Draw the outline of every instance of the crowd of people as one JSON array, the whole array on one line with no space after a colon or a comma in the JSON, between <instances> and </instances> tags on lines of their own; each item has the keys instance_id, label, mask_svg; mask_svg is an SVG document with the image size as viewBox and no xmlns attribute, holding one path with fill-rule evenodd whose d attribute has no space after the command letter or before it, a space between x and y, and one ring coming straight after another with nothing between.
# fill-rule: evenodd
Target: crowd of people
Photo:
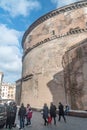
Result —
<instances>
[{"instance_id":1,"label":"crowd of people","mask_svg":"<svg viewBox=\"0 0 87 130\"><path fill-rule=\"evenodd\" d=\"M16 119L17 107L15 102L10 102L9 105L5 104L7 116L6 123L6 128L12 129L10 128L15 127L16 127L15 120Z\"/></svg>"},{"instance_id":2,"label":"crowd of people","mask_svg":"<svg viewBox=\"0 0 87 130\"><path fill-rule=\"evenodd\" d=\"M24 125L28 126L27 125L31 125L32 111L31 106L30 108L30 104L27 104L27 108L26 106L25 108L23 102L18 110L18 113L17 110L17 106L15 102L10 102L9 104L5 104L6 112L7 113L6 126L7 130L8 128L11 129L13 128L11 127L16 127L16 123L15 122L17 116L19 120L19 129L21 130L26 126ZM26 125L25 123L25 118L26 120Z\"/></svg>"},{"instance_id":3,"label":"crowd of people","mask_svg":"<svg viewBox=\"0 0 87 130\"><path fill-rule=\"evenodd\" d=\"M27 125L31 126L31 122L32 114L32 110L30 104L27 104L27 107L24 107L24 104L22 102L20 109L19 107L18 115L20 123L20 128L18 129L22 130L25 126L25 124L27 127ZM26 120L26 124L25 123L25 118Z\"/></svg>"},{"instance_id":4,"label":"crowd of people","mask_svg":"<svg viewBox=\"0 0 87 130\"><path fill-rule=\"evenodd\" d=\"M46 103L45 103L42 110L42 116L43 114L42 118L44 119L44 124L45 126L51 124L53 119L54 125L56 125L56 118L58 115L58 121L60 121L62 116L62 119L63 117L65 124L66 122L65 113L67 115L69 110L69 106L67 105L66 105L64 110L64 106L60 101L58 106L57 108L51 101L50 107L49 109ZM32 110L30 104L27 104L27 107L25 108L23 103L22 102L20 109L19 107L18 115L20 122L20 128L18 129L21 129L25 127L25 124L27 127L27 125L31 126L32 112ZM25 117L26 119L26 125L25 122Z\"/></svg>"},{"instance_id":5,"label":"crowd of people","mask_svg":"<svg viewBox=\"0 0 87 130\"><path fill-rule=\"evenodd\" d=\"M65 114L68 114L69 109L68 104L65 110L64 107L62 103L60 101L58 107L58 109L52 102L50 105L50 109L48 109L48 107L46 103L44 104L43 109L43 113L42 111L44 122L45 127L46 125L51 124L52 120L54 120L54 125L56 125L56 119L57 115L59 115L58 120L59 121L60 121L62 116L64 120L65 123L66 121ZM58 110L58 111L57 112L57 110Z\"/></svg>"},{"instance_id":6,"label":"crowd of people","mask_svg":"<svg viewBox=\"0 0 87 130\"><path fill-rule=\"evenodd\" d=\"M18 113L17 111L17 107L15 102L12 103L8 104L10 105L6 105L7 117L6 124L6 128L12 129L10 128L15 127L16 127L16 123L15 122L16 118L16 114L19 120L19 129L21 130L26 126L24 125L29 126L31 126L32 112L33 114L30 104L27 104L26 108L23 103L21 105L18 110ZM55 126L56 124L56 117L58 117L58 121L62 120L61 119L62 116L64 120L65 123L66 121L65 114L67 114L69 110L68 104L67 106L66 104L66 108L64 111L64 107L62 103L60 101L58 106L57 108L51 101L50 107L49 109L46 103L45 103L42 110L42 116L43 114L42 118L44 119L44 124L45 126L50 124L52 123L52 119Z\"/></svg>"}]
</instances>

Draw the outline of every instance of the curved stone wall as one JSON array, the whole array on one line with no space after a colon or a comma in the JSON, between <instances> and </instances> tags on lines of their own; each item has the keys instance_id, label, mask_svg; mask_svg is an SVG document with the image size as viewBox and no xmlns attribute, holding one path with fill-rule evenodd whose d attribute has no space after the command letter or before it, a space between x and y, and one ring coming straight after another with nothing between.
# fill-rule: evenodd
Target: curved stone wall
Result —
<instances>
[{"instance_id":1,"label":"curved stone wall","mask_svg":"<svg viewBox=\"0 0 87 130\"><path fill-rule=\"evenodd\" d=\"M63 104L69 103L72 107L71 101L66 99L66 89L64 83L64 70L62 64L62 58L66 51L72 46L77 44L87 38L87 1L82 1L84 2L78 2L53 11L43 16L33 23L25 33L22 42L23 47L24 51L23 59L22 78L22 87L21 102L24 102L25 104L30 103L32 107L37 108L42 108L42 107L45 102L49 105L53 101L57 106L59 101L63 102ZM25 96L28 95L27 97Z\"/></svg>"},{"instance_id":2,"label":"curved stone wall","mask_svg":"<svg viewBox=\"0 0 87 130\"><path fill-rule=\"evenodd\" d=\"M87 22L86 24L87 18L87 2L85 1L81 2L78 2L62 8L56 10L49 13L44 16L43 16L33 23L25 33L23 39L23 47L25 51L30 47L30 48L39 42L43 41L48 38L52 37L52 35L59 35L59 36L63 35L67 35L67 32L70 32L74 30L75 29L80 30L78 29L83 29L87 27Z\"/></svg>"},{"instance_id":3,"label":"curved stone wall","mask_svg":"<svg viewBox=\"0 0 87 130\"><path fill-rule=\"evenodd\" d=\"M64 73L64 82L66 93L66 100L70 100L72 107L72 109L76 109L87 110L87 99L86 101L87 97L87 39L84 40L73 46L67 50L63 57L63 61Z\"/></svg>"}]
</instances>

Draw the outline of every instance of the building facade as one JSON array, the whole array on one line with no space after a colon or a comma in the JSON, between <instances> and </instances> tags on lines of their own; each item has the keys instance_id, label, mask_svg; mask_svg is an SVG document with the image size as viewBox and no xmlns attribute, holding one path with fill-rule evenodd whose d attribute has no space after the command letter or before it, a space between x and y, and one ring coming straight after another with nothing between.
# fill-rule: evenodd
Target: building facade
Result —
<instances>
[{"instance_id":1,"label":"building facade","mask_svg":"<svg viewBox=\"0 0 87 130\"><path fill-rule=\"evenodd\" d=\"M22 62L23 67L22 68L21 98L21 102L26 103L24 104L30 103L32 107L37 108L42 108L43 104L46 103L50 106L50 102L55 102L53 103L57 106L60 101L64 104L66 104L66 103L70 105L72 109L79 109L83 110L87 109L87 104L86 100L87 94L87 84L86 80L87 72L85 72L85 68L87 67L87 62L85 62L81 59L84 64L83 70L80 66L80 68L83 73L83 81L79 81L79 77L78 79L77 86L76 85L73 87L80 88L75 91L80 91L78 96L74 95L76 94L71 95L71 91L73 94L73 91L70 83L74 81L70 77L68 81L66 77L66 75L70 76L71 71L76 71L71 69L69 71L65 68L71 64L74 62L68 61L68 64L63 61L68 60L66 54L70 55L72 53L70 49L74 46L78 45L77 48L79 48L79 43L82 43L82 47L85 40L85 46L87 43L87 1L85 0L83 1L74 3L52 11L43 16L35 21L27 30L24 35L22 41L22 45L24 52ZM81 88L83 93L82 94L80 89ZM73 66L73 69L75 64L77 64L76 62ZM66 88L70 88L71 89L66 89ZM75 98L71 97L75 96ZM69 52L67 51L70 50ZM74 54L74 49L73 52ZM74 78L74 73L73 76ZM85 104L84 102L85 99Z\"/></svg>"},{"instance_id":2,"label":"building facade","mask_svg":"<svg viewBox=\"0 0 87 130\"><path fill-rule=\"evenodd\" d=\"M2 83L1 90L1 95L2 101L6 101L11 100L15 101L16 87L16 85L15 84L7 83Z\"/></svg>"}]
</instances>

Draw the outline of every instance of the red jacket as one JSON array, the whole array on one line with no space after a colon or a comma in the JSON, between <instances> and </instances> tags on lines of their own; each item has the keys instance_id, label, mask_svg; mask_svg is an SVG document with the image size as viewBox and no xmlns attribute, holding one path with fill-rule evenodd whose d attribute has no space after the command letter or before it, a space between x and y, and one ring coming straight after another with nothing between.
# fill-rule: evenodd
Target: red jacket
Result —
<instances>
[{"instance_id":1,"label":"red jacket","mask_svg":"<svg viewBox=\"0 0 87 130\"><path fill-rule=\"evenodd\" d=\"M32 111L31 109L28 113L28 118L32 118Z\"/></svg>"}]
</instances>

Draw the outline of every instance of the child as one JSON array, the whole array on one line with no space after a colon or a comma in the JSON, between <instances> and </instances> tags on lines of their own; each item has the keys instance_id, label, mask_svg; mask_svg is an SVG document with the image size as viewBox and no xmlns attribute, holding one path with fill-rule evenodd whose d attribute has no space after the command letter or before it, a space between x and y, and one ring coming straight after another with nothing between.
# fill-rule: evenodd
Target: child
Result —
<instances>
[{"instance_id":1,"label":"child","mask_svg":"<svg viewBox=\"0 0 87 130\"><path fill-rule=\"evenodd\" d=\"M33 109L29 108L28 115L28 121L29 125L31 125L31 121L32 115L32 110Z\"/></svg>"},{"instance_id":2,"label":"child","mask_svg":"<svg viewBox=\"0 0 87 130\"><path fill-rule=\"evenodd\" d=\"M51 118L50 114L48 114L48 124L51 124L52 120L52 116Z\"/></svg>"}]
</instances>

